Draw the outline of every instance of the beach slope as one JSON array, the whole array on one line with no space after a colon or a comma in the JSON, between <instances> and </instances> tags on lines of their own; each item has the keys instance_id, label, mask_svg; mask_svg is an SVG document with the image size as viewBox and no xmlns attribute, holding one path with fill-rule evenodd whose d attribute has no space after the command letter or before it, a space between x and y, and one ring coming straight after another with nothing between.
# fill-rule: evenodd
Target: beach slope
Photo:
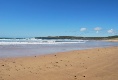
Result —
<instances>
[{"instance_id":1,"label":"beach slope","mask_svg":"<svg viewBox=\"0 0 118 80\"><path fill-rule=\"evenodd\" d=\"M55 54L51 54L39 56L26 57L12 58L8 58L0 59L0 80L118 80L118 47L109 47L107 48L100 48L84 50L75 51L65 52Z\"/></svg>"}]
</instances>

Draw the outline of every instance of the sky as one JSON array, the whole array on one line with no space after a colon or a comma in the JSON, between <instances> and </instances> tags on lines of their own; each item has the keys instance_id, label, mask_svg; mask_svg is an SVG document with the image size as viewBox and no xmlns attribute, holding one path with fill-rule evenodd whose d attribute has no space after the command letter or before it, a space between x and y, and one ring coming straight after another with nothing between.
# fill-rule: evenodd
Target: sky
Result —
<instances>
[{"instance_id":1,"label":"sky","mask_svg":"<svg viewBox=\"0 0 118 80\"><path fill-rule=\"evenodd\" d=\"M118 33L118 0L0 0L0 37L30 37L49 36L85 36L90 37L88 36L99 37L110 36L117 35Z\"/></svg>"}]
</instances>

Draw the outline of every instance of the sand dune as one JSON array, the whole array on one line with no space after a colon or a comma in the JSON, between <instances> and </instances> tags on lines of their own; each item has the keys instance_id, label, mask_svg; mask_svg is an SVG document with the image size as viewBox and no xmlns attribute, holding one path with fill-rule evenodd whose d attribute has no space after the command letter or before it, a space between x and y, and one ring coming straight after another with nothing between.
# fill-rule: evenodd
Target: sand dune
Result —
<instances>
[{"instance_id":1,"label":"sand dune","mask_svg":"<svg viewBox=\"0 0 118 80\"><path fill-rule=\"evenodd\" d=\"M118 80L118 47L110 47L108 48L100 48L85 50L76 51L66 52L54 54L40 56L26 57L14 58L0 59L0 80Z\"/></svg>"}]
</instances>

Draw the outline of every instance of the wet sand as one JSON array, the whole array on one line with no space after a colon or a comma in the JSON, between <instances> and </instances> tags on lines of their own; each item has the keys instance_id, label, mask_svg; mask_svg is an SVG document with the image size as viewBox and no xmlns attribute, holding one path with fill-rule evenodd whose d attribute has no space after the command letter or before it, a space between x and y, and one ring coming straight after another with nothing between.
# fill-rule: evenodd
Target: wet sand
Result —
<instances>
[{"instance_id":1,"label":"wet sand","mask_svg":"<svg viewBox=\"0 0 118 80\"><path fill-rule=\"evenodd\" d=\"M60 53L44 55L40 56L25 57L13 58L8 58L0 59L0 80L118 80L118 47L110 47L106 48L100 48L85 50L73 51Z\"/></svg>"}]
</instances>

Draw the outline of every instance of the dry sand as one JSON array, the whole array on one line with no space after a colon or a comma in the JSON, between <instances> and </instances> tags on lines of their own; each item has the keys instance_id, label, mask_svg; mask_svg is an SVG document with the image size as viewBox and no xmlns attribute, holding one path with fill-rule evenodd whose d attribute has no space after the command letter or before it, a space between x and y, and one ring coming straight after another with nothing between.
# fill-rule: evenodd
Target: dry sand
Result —
<instances>
[{"instance_id":1,"label":"dry sand","mask_svg":"<svg viewBox=\"0 0 118 80\"><path fill-rule=\"evenodd\" d=\"M114 42L118 42L118 40L106 40L104 41Z\"/></svg>"},{"instance_id":2,"label":"dry sand","mask_svg":"<svg viewBox=\"0 0 118 80\"><path fill-rule=\"evenodd\" d=\"M104 41L114 42L118 42L118 38L113 39L103 40Z\"/></svg>"},{"instance_id":3,"label":"dry sand","mask_svg":"<svg viewBox=\"0 0 118 80\"><path fill-rule=\"evenodd\" d=\"M54 54L39 56L14 58L0 59L0 80L118 80L118 47L111 47L107 48L100 48L85 50L76 51L66 52Z\"/></svg>"}]
</instances>

